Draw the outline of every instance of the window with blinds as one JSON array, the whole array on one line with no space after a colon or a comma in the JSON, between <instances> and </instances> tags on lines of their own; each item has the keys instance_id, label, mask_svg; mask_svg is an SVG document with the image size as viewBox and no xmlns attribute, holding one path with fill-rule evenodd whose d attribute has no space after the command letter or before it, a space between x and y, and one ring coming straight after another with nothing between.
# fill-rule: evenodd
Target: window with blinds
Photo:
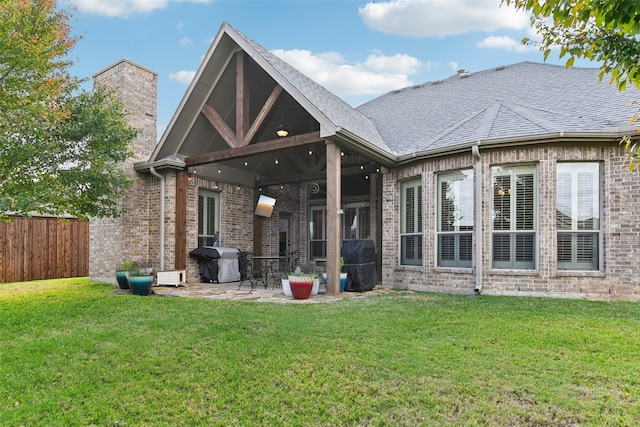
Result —
<instances>
[{"instance_id":1,"label":"window with blinds","mask_svg":"<svg viewBox=\"0 0 640 427\"><path fill-rule=\"evenodd\" d=\"M309 222L310 236L309 243L310 259L326 258L326 240L327 236L326 231L326 209L323 205L319 207L312 207L309 211Z\"/></svg>"},{"instance_id":2,"label":"window with blinds","mask_svg":"<svg viewBox=\"0 0 640 427\"><path fill-rule=\"evenodd\" d=\"M367 239L371 238L370 225L370 210L369 206L358 206L345 204L343 211L342 237L343 241L357 239Z\"/></svg>"},{"instance_id":3,"label":"window with blinds","mask_svg":"<svg viewBox=\"0 0 640 427\"><path fill-rule=\"evenodd\" d=\"M492 219L492 268L517 269L535 269L537 221L537 196L536 191L537 183L536 170L534 166L526 166L522 167L492 167L492 190L493 194Z\"/></svg>"},{"instance_id":4,"label":"window with blinds","mask_svg":"<svg viewBox=\"0 0 640 427\"><path fill-rule=\"evenodd\" d=\"M601 235L601 228L600 213L601 209L600 196L601 191L600 180L600 163L557 163L556 196L557 259L558 270L598 270L600 265L599 259Z\"/></svg>"},{"instance_id":5,"label":"window with blinds","mask_svg":"<svg viewBox=\"0 0 640 427\"><path fill-rule=\"evenodd\" d=\"M400 261L401 265L422 265L422 186L420 178L401 183L401 210L400 214L401 222L400 226L401 248L401 254Z\"/></svg>"},{"instance_id":6,"label":"window with blinds","mask_svg":"<svg viewBox=\"0 0 640 427\"><path fill-rule=\"evenodd\" d=\"M200 190L198 197L198 246L210 246L214 245L217 236L216 234L220 229L220 218L219 193Z\"/></svg>"},{"instance_id":7,"label":"window with blinds","mask_svg":"<svg viewBox=\"0 0 640 427\"><path fill-rule=\"evenodd\" d=\"M366 204L361 203L353 204L344 204L343 210L341 230L340 229L342 242L352 239L366 239L371 237L370 224L370 207ZM327 212L325 206L314 206L309 208L309 255L310 259L321 259L326 258L327 236Z\"/></svg>"},{"instance_id":8,"label":"window with blinds","mask_svg":"<svg viewBox=\"0 0 640 427\"><path fill-rule=\"evenodd\" d=\"M474 216L473 179L473 171L470 169L438 174L438 189L437 258L437 265L443 267L460 267L467 268L472 266L472 255Z\"/></svg>"}]
</instances>

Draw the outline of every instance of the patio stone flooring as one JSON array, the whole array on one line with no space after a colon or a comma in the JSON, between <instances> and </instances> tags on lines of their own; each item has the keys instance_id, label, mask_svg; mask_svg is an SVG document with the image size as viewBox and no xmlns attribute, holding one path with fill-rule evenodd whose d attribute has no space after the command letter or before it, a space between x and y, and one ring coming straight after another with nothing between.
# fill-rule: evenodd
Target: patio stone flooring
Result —
<instances>
[{"instance_id":1,"label":"patio stone flooring","mask_svg":"<svg viewBox=\"0 0 640 427\"><path fill-rule=\"evenodd\" d=\"M219 283L220 284L206 283L201 283L195 282L177 287L171 286L152 286L153 295L159 296L182 297L209 299L221 299L243 301L282 303L296 303L303 304L329 302L337 301L346 298L360 298L385 293L393 292L393 289L384 287L379 285L374 287L371 291L363 292L344 292L336 296L327 295L325 286L321 285L318 295L312 296L306 300L297 300L285 296L281 288L272 289L270 285L267 290L262 286L258 286L252 291L249 283L245 282L239 290L239 282Z\"/></svg>"}]
</instances>

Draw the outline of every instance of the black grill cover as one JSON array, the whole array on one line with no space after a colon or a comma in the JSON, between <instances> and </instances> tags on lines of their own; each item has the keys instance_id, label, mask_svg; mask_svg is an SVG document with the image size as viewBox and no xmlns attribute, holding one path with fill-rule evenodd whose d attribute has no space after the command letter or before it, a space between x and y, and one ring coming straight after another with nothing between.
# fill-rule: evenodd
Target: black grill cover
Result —
<instances>
[{"instance_id":1,"label":"black grill cover","mask_svg":"<svg viewBox=\"0 0 640 427\"><path fill-rule=\"evenodd\" d=\"M200 281L206 283L218 283L218 268L219 270L218 259L220 256L217 250L212 247L198 247L190 252L189 255L197 259L199 264Z\"/></svg>"},{"instance_id":2,"label":"black grill cover","mask_svg":"<svg viewBox=\"0 0 640 427\"><path fill-rule=\"evenodd\" d=\"M378 282L376 266L376 256L375 245L372 240L364 239L357 239L355 240L347 240L343 245L341 252L344 262L343 271L347 273L347 282L345 287L345 291L356 292L371 291Z\"/></svg>"}]
</instances>

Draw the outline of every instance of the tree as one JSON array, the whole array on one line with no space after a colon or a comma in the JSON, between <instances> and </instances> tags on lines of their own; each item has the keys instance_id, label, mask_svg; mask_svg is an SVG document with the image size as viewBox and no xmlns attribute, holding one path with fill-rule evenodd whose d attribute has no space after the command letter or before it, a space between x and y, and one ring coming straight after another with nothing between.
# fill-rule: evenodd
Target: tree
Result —
<instances>
[{"instance_id":1,"label":"tree","mask_svg":"<svg viewBox=\"0 0 640 427\"><path fill-rule=\"evenodd\" d=\"M610 84L616 84L619 90L625 90L628 83L640 88L640 1L634 0L502 0L508 5L514 5L517 9L530 11L532 25L542 37L540 47L546 60L554 47L560 46L559 58L567 57L566 68L571 67L577 57L601 62L600 80L606 75L610 75ZM630 171L637 167L640 171L640 145L629 137L625 137L622 142L626 145L630 158ZM639 120L640 113L630 119L631 124ZM531 40L525 38L522 43L533 44Z\"/></svg>"},{"instance_id":2,"label":"tree","mask_svg":"<svg viewBox=\"0 0 640 427\"><path fill-rule=\"evenodd\" d=\"M107 88L89 92L82 89L83 80L68 73L72 63L66 57L79 38L71 36L69 23L70 15L63 11L56 10L56 0L0 0L0 217L6 219L6 212L21 215L40 214L71 215L79 218L113 216L118 214L117 201L130 182L120 165L130 156L129 144L139 132L128 125L124 107Z\"/></svg>"}]
</instances>

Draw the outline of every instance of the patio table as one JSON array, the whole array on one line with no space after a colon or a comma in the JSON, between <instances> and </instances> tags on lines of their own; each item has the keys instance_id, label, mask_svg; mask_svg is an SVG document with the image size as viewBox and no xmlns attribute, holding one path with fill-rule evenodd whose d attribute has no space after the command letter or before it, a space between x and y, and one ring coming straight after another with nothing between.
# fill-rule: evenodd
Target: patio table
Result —
<instances>
[{"instance_id":1,"label":"patio table","mask_svg":"<svg viewBox=\"0 0 640 427\"><path fill-rule=\"evenodd\" d=\"M256 279L255 283L261 281L264 285L265 289L267 289L269 281L273 281L272 288L276 288L279 284L278 277L275 276L279 274L279 269L280 261L286 258L282 256L270 256L254 256L251 258L255 261L256 260L260 260L262 265L262 276Z\"/></svg>"}]
</instances>

